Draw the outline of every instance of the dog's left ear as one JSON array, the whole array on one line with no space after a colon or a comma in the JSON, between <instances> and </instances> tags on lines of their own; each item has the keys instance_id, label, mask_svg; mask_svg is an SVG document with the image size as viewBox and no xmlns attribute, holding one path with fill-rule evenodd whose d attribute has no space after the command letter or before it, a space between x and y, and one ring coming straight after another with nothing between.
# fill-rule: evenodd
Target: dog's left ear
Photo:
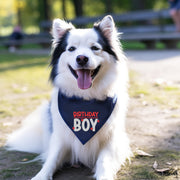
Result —
<instances>
[{"instance_id":1,"label":"dog's left ear","mask_svg":"<svg viewBox=\"0 0 180 180\"><path fill-rule=\"evenodd\" d=\"M108 39L112 37L116 31L115 24L113 19L112 16L108 15L106 16L98 23L94 24L94 26L100 28L100 29L104 36Z\"/></svg>"},{"instance_id":2,"label":"dog's left ear","mask_svg":"<svg viewBox=\"0 0 180 180\"><path fill-rule=\"evenodd\" d=\"M67 31L72 29L75 27L70 23L68 23L60 19L56 19L53 21L52 30L52 35L54 39L54 41L59 41Z\"/></svg>"}]
</instances>

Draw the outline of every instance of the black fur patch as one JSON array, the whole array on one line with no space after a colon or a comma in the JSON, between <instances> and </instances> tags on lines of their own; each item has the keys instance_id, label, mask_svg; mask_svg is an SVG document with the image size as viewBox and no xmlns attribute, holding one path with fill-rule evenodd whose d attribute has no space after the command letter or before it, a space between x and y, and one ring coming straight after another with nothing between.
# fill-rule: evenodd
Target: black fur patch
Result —
<instances>
[{"instance_id":1,"label":"black fur patch","mask_svg":"<svg viewBox=\"0 0 180 180\"><path fill-rule=\"evenodd\" d=\"M57 42L56 48L54 50L52 55L52 59L50 65L51 67L52 65L52 69L50 75L50 80L53 81L57 74L57 67L58 61L61 55L65 50L66 52L67 43L67 39L69 35L69 31L67 31L59 41L60 42Z\"/></svg>"},{"instance_id":2,"label":"black fur patch","mask_svg":"<svg viewBox=\"0 0 180 180\"><path fill-rule=\"evenodd\" d=\"M100 25L94 25L94 29L97 33L99 38L98 41L102 46L104 51L105 51L112 55L112 57L113 55L115 59L118 60L116 53L114 52L112 46L111 46L109 41L104 35L102 31L99 26Z\"/></svg>"}]
</instances>

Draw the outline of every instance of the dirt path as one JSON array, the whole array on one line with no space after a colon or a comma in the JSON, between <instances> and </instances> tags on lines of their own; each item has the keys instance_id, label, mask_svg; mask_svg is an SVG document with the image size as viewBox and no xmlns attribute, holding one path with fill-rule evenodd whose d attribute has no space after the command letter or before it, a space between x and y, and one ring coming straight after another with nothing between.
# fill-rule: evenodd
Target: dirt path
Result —
<instances>
[{"instance_id":1,"label":"dirt path","mask_svg":"<svg viewBox=\"0 0 180 180\"><path fill-rule=\"evenodd\" d=\"M159 78L169 81L172 81L176 83L180 83L180 50L172 50L168 51L168 50L157 51L153 50L155 51L127 51L126 54L128 56L130 69L134 70L142 75L142 78L149 81Z\"/></svg>"},{"instance_id":2,"label":"dirt path","mask_svg":"<svg viewBox=\"0 0 180 180\"><path fill-rule=\"evenodd\" d=\"M180 118L173 118L173 114L180 114L180 110L176 109L162 109L156 106L149 105L145 104L144 106L136 99L131 99L128 114L127 123L127 127L130 138L133 145L136 146L147 149L147 150L156 148L160 149L169 150L180 150ZM129 68L137 72L142 80L147 82L158 81L166 82L175 84L180 85L180 50L168 51L131 51L125 52L129 60Z\"/></svg>"}]
</instances>

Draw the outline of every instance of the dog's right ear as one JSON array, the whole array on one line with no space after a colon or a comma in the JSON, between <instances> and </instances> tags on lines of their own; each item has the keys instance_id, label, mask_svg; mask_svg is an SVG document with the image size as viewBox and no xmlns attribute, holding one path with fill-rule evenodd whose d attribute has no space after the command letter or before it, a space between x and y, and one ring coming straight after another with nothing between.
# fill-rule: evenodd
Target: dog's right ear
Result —
<instances>
[{"instance_id":1,"label":"dog's right ear","mask_svg":"<svg viewBox=\"0 0 180 180\"><path fill-rule=\"evenodd\" d=\"M70 23L68 23L64 21L59 19L55 19L53 22L52 29L52 35L54 39L54 41L59 41L68 30L76 28Z\"/></svg>"}]
</instances>

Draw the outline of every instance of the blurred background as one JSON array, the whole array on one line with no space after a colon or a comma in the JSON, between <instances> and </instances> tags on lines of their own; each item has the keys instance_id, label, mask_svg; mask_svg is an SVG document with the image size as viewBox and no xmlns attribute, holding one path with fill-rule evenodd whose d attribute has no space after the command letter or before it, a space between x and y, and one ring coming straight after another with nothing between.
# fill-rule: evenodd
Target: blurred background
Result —
<instances>
[{"instance_id":1,"label":"blurred background","mask_svg":"<svg viewBox=\"0 0 180 180\"><path fill-rule=\"evenodd\" d=\"M29 33L36 33L40 32L40 26L41 22L45 21L49 21L56 18L72 19L79 16L97 16L108 13L122 13L132 11L142 10L147 9L158 10L168 8L168 4L167 0L150 0L152 1L146 0L98 0L94 1L88 0L33 0L4 0L6 1L1 0L0 11L0 35L9 35L12 31L14 26L19 25L22 27L24 32Z\"/></svg>"}]
</instances>

